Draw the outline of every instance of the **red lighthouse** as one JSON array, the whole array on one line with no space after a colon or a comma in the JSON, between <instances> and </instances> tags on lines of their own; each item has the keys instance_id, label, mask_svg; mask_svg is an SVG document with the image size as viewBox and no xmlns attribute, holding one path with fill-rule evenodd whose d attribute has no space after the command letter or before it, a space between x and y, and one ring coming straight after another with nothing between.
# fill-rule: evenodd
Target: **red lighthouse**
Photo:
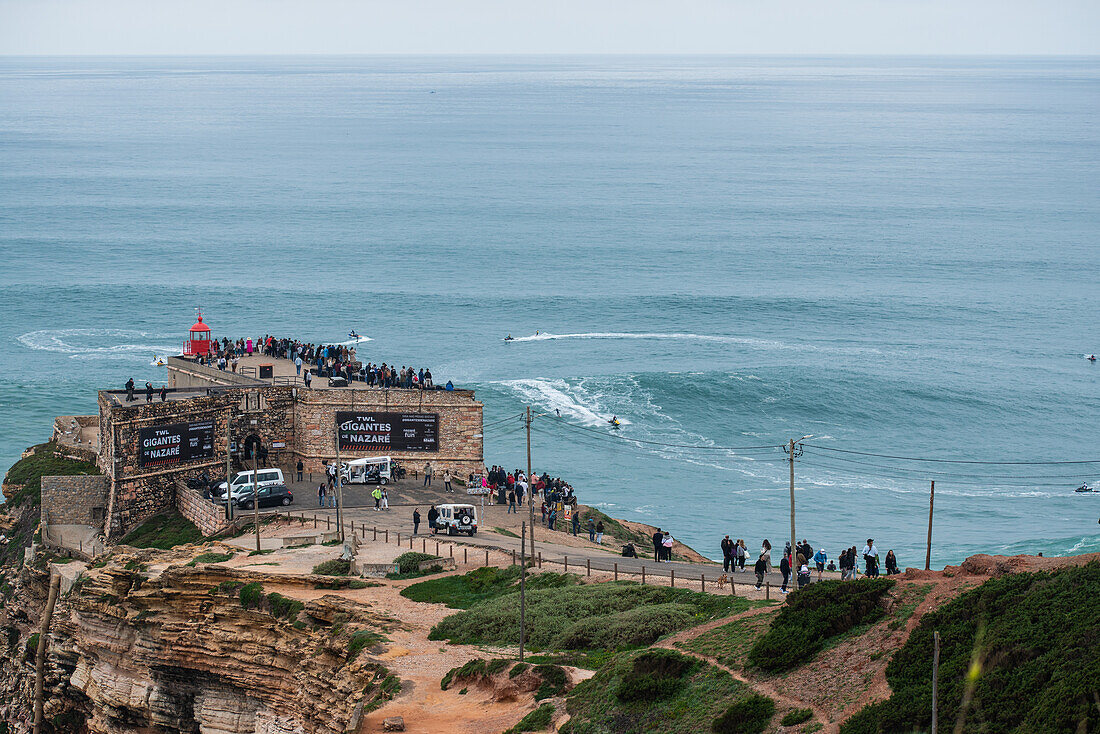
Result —
<instances>
[{"instance_id":1,"label":"red lighthouse","mask_svg":"<svg viewBox=\"0 0 1100 734\"><path fill-rule=\"evenodd\" d=\"M191 327L188 340L185 347L185 356L195 357L202 356L207 357L210 355L211 339L211 329L203 322L203 318L200 312L198 316L198 321Z\"/></svg>"}]
</instances>

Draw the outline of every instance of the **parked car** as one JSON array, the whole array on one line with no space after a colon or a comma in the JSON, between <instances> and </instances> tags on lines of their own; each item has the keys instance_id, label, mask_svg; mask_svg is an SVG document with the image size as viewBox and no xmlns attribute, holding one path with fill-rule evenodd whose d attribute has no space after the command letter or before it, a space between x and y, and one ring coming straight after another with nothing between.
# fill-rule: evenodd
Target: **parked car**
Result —
<instances>
[{"instance_id":1,"label":"parked car","mask_svg":"<svg viewBox=\"0 0 1100 734\"><path fill-rule=\"evenodd\" d=\"M272 485L259 487L259 506L287 506L293 503L293 493L284 485ZM253 509L253 492L250 485L241 495L234 495L234 499L238 508L245 509Z\"/></svg>"},{"instance_id":2,"label":"parked car","mask_svg":"<svg viewBox=\"0 0 1100 734\"><path fill-rule=\"evenodd\" d=\"M446 530L448 535L454 535L462 533L466 533L472 536L477 533L477 515L475 506L470 504L445 504L436 506L439 513L436 523L436 530Z\"/></svg>"},{"instance_id":3,"label":"parked car","mask_svg":"<svg viewBox=\"0 0 1100 734\"><path fill-rule=\"evenodd\" d=\"M253 485L253 470L247 470L236 473L232 482L231 497L235 500L245 491L251 492ZM275 468L259 469L256 478L256 483L259 487L285 485L285 481L281 469ZM223 498L227 484L223 481L211 490L211 495L216 498Z\"/></svg>"}]
</instances>

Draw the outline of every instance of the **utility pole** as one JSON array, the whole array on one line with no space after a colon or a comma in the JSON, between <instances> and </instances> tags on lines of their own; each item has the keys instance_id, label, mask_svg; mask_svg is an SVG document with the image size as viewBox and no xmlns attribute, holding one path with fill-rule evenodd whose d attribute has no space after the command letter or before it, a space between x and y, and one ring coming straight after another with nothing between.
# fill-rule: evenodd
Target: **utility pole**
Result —
<instances>
[{"instance_id":1,"label":"utility pole","mask_svg":"<svg viewBox=\"0 0 1100 734\"><path fill-rule=\"evenodd\" d=\"M934 644L933 663L932 686L932 713L931 734L936 734L938 725L938 675L939 659L940 639L938 631L934 631Z\"/></svg>"},{"instance_id":2,"label":"utility pole","mask_svg":"<svg viewBox=\"0 0 1100 734\"><path fill-rule=\"evenodd\" d=\"M232 453L231 430L232 410L227 416L226 439L227 452L226 461L226 492L225 496L226 510L226 517L227 521L232 521L233 516L231 496L232 482Z\"/></svg>"},{"instance_id":3,"label":"utility pole","mask_svg":"<svg viewBox=\"0 0 1100 734\"><path fill-rule=\"evenodd\" d=\"M790 512L791 552L791 558L789 562L793 570L794 567L795 549L797 546L796 535L795 512L795 471L794 467L795 455L795 443L792 438L789 443L788 451L789 459L789 478Z\"/></svg>"},{"instance_id":4,"label":"utility pole","mask_svg":"<svg viewBox=\"0 0 1100 734\"><path fill-rule=\"evenodd\" d=\"M521 572L520 597L521 601L520 610L519 659L522 663L524 655L525 629L525 585L526 569L525 554L526 532L526 523L521 523Z\"/></svg>"},{"instance_id":5,"label":"utility pole","mask_svg":"<svg viewBox=\"0 0 1100 734\"><path fill-rule=\"evenodd\" d=\"M930 570L930 565L932 538L933 513L934 499L934 481L932 481L930 491L929 516L928 521L927 544L925 570Z\"/></svg>"},{"instance_id":6,"label":"utility pole","mask_svg":"<svg viewBox=\"0 0 1100 734\"><path fill-rule=\"evenodd\" d=\"M253 503L253 509L256 540L256 552L261 550L259 515L258 509L259 505L258 484L258 461L259 441L252 447L253 459L253 487L254 491L252 505Z\"/></svg>"},{"instance_id":7,"label":"utility pole","mask_svg":"<svg viewBox=\"0 0 1100 734\"><path fill-rule=\"evenodd\" d=\"M336 483L337 505L337 523L339 531L339 537L342 542L345 538L342 520L343 516L342 493L342 468L340 456L340 431L338 421L334 423L335 431L336 457Z\"/></svg>"},{"instance_id":8,"label":"utility pole","mask_svg":"<svg viewBox=\"0 0 1100 734\"><path fill-rule=\"evenodd\" d=\"M531 557L535 558L534 522L533 519L533 503L534 483L531 474L532 470L531 455L531 425L532 419L530 406L527 406L525 419L526 431L527 465L528 498L529 504L529 517L531 530L530 539L530 547Z\"/></svg>"},{"instance_id":9,"label":"utility pole","mask_svg":"<svg viewBox=\"0 0 1100 734\"><path fill-rule=\"evenodd\" d=\"M797 440L791 439L786 449L789 456L789 475L790 511L791 551L790 563L792 574L797 573L796 569L797 545L795 519L795 481L794 464L796 456L800 456L802 452L801 441L812 438L812 435L807 435ZM796 455L796 443L798 446Z\"/></svg>"}]
</instances>

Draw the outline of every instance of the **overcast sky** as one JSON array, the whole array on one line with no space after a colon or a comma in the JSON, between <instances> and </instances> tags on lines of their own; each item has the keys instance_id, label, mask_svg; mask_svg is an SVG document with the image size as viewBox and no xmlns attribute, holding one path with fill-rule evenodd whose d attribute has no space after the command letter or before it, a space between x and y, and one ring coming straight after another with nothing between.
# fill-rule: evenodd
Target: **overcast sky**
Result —
<instances>
[{"instance_id":1,"label":"overcast sky","mask_svg":"<svg viewBox=\"0 0 1100 734\"><path fill-rule=\"evenodd\" d=\"M385 0L0 0L0 54L176 54L689 53L779 54L1100 54L1100 0Z\"/></svg>"}]
</instances>

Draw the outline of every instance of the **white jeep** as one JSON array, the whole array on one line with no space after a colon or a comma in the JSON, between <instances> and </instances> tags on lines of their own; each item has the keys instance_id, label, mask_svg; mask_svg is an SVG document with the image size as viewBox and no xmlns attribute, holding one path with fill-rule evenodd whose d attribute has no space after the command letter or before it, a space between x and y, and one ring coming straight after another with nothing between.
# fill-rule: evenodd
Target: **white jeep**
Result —
<instances>
[{"instance_id":1,"label":"white jeep","mask_svg":"<svg viewBox=\"0 0 1100 734\"><path fill-rule=\"evenodd\" d=\"M477 515L475 506L470 504L444 504L436 506L439 514L436 520L436 529L441 531L445 529L448 535L466 533L471 536L477 533Z\"/></svg>"}]
</instances>

